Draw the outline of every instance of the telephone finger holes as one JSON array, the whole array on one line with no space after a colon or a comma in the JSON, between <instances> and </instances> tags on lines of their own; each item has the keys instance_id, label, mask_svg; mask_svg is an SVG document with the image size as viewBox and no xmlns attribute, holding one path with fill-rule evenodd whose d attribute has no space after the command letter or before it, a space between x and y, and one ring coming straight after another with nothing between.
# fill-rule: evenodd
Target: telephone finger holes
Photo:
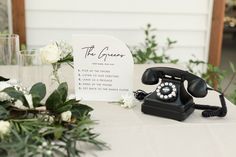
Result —
<instances>
[{"instance_id":1,"label":"telephone finger holes","mask_svg":"<svg viewBox=\"0 0 236 157\"><path fill-rule=\"evenodd\" d=\"M162 83L158 85L156 91L158 99L159 98L164 100L168 100L176 97L177 90L176 85L172 84L174 83L169 82L166 82Z\"/></svg>"}]
</instances>

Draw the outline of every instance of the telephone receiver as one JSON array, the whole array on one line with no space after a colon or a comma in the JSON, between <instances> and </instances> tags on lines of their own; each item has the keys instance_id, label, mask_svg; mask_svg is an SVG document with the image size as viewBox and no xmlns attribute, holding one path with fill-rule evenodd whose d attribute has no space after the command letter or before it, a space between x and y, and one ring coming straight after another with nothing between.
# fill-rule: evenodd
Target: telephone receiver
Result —
<instances>
[{"instance_id":1,"label":"telephone receiver","mask_svg":"<svg viewBox=\"0 0 236 157\"><path fill-rule=\"evenodd\" d=\"M181 121L184 120L196 109L205 110L201 113L203 117L212 117L214 116L223 117L227 114L227 110L225 100L223 94L218 91L216 91L220 93L219 97L221 102L222 107L205 105L195 104L192 97L200 98L205 97L208 93L208 91L213 89L208 87L206 82L201 78L189 72L174 68L166 67L154 67L146 69L143 74L142 79L142 83L148 85L153 85L157 84L157 87L155 91L150 93L147 93L141 90L137 90L135 93L135 97L140 100L144 100L141 109L143 113L148 114L169 118ZM185 79L187 82L187 92L184 86Z\"/></svg>"}]
</instances>

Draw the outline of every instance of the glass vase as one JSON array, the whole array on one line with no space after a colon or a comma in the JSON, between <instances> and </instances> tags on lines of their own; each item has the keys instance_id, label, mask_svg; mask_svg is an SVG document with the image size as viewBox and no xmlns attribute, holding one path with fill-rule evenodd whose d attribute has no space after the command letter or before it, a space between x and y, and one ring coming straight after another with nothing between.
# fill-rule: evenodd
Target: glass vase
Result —
<instances>
[{"instance_id":1,"label":"glass vase","mask_svg":"<svg viewBox=\"0 0 236 157\"><path fill-rule=\"evenodd\" d=\"M0 76L4 76L4 77L18 80L18 64L19 46L19 36L15 34L0 34Z\"/></svg>"}]
</instances>

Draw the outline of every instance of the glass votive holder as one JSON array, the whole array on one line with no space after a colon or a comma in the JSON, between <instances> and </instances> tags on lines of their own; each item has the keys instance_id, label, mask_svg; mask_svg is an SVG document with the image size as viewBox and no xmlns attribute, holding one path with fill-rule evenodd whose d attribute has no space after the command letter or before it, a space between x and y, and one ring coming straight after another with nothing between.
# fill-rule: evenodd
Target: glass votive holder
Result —
<instances>
[{"instance_id":1,"label":"glass votive holder","mask_svg":"<svg viewBox=\"0 0 236 157\"><path fill-rule=\"evenodd\" d=\"M42 82L42 64L40 56L38 51L36 50L22 50L24 51L20 51L19 56L19 81L21 85L27 88L31 87L34 84L38 82Z\"/></svg>"}]
</instances>

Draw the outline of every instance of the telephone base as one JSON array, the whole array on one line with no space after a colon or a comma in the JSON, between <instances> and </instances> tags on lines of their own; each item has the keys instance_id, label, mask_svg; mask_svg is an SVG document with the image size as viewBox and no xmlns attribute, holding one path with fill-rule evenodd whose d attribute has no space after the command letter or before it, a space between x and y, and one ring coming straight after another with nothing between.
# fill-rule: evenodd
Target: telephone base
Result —
<instances>
[{"instance_id":1,"label":"telephone base","mask_svg":"<svg viewBox=\"0 0 236 157\"><path fill-rule=\"evenodd\" d=\"M192 98L187 101L183 102L179 100L174 101L176 102L169 103L171 102L166 102L160 101L155 98L156 93L154 92L145 98L144 102L141 107L141 110L143 113L158 116L168 118L176 120L181 121L185 120L194 110L194 103L192 99Z\"/></svg>"},{"instance_id":2,"label":"telephone base","mask_svg":"<svg viewBox=\"0 0 236 157\"><path fill-rule=\"evenodd\" d=\"M185 120L194 110L194 108L191 108L185 112L182 113L178 112L171 111L167 111L163 109L158 109L154 107L146 105L143 105L141 109L143 113L157 116L168 118L176 120L181 121Z\"/></svg>"}]
</instances>

